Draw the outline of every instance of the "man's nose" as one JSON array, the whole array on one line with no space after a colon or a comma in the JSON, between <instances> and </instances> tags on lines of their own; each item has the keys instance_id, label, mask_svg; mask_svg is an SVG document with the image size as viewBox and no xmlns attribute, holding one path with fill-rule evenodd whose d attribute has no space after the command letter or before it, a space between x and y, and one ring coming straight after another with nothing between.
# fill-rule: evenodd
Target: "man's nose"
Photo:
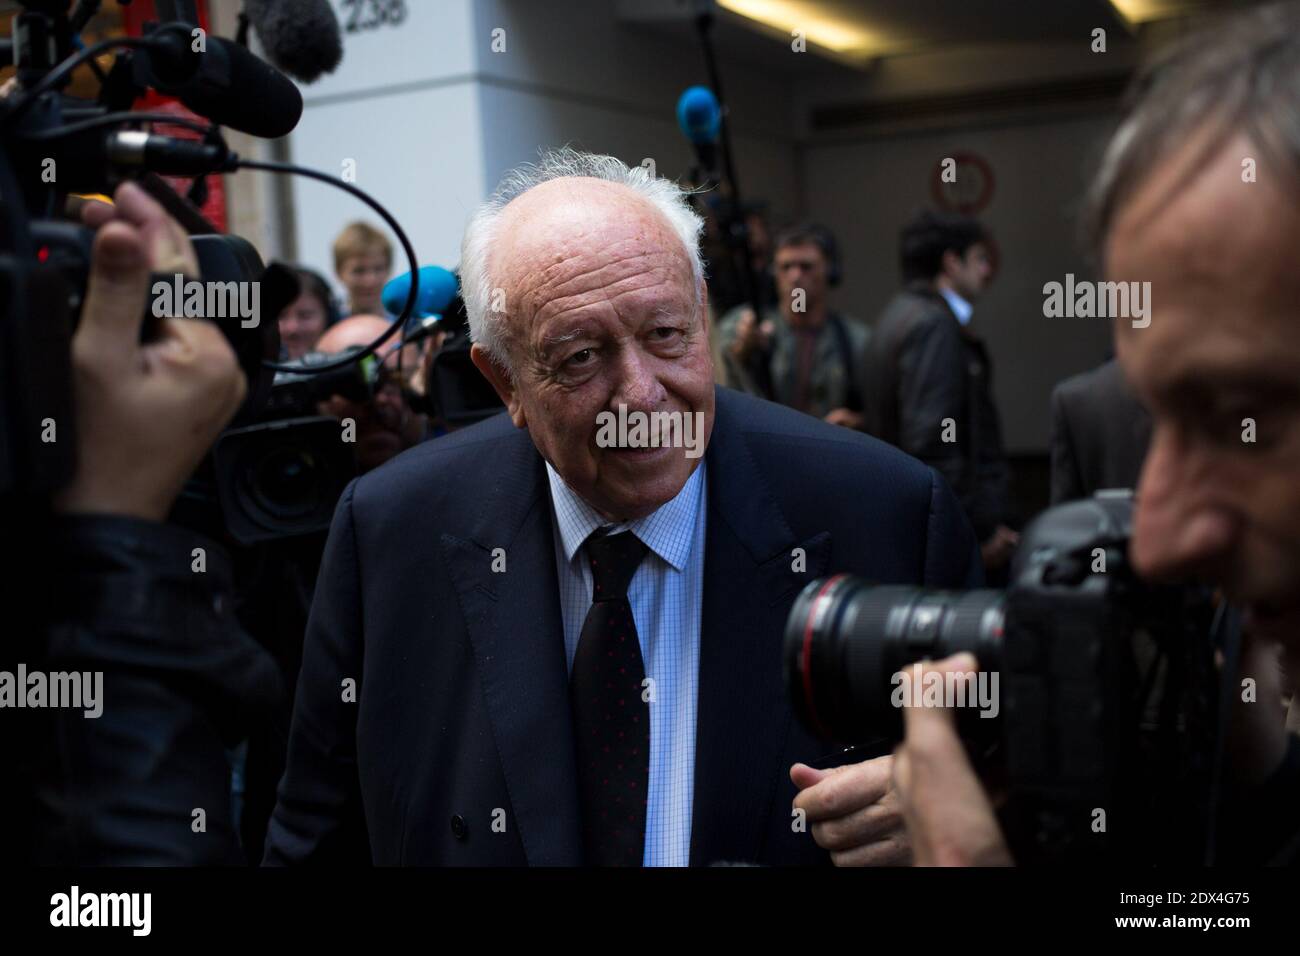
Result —
<instances>
[{"instance_id":1,"label":"man's nose","mask_svg":"<svg viewBox=\"0 0 1300 956\"><path fill-rule=\"evenodd\" d=\"M619 363L619 379L613 400L614 408L623 403L631 410L650 411L660 406L667 394L657 376L655 364L638 344L637 344L622 350Z\"/></svg>"},{"instance_id":2,"label":"man's nose","mask_svg":"<svg viewBox=\"0 0 1300 956\"><path fill-rule=\"evenodd\" d=\"M1212 455L1174 427L1157 427L1140 477L1129 556L1140 576L1156 579L1200 578L1214 579L1222 576L1224 562L1229 558L1238 523L1230 509L1217 502L1214 491Z\"/></svg>"}]
</instances>

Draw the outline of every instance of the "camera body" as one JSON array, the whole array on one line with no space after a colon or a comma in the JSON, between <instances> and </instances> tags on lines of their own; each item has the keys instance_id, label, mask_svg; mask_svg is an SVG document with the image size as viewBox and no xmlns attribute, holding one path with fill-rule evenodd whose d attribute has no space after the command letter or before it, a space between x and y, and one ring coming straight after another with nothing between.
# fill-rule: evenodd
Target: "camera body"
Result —
<instances>
[{"instance_id":1,"label":"camera body","mask_svg":"<svg viewBox=\"0 0 1300 956\"><path fill-rule=\"evenodd\" d=\"M1211 808L1219 681L1211 625L1214 609L1209 590L1193 586L1148 584L1135 575L1127 556L1132 516L1132 494L1107 492L1047 510L1025 530L1007 591L946 592L895 586L878 587L845 576L811 583L797 599L786 627L785 670L788 690L801 720L824 736L851 741L869 733L897 741L902 737L902 703L931 705L904 686L903 669L913 662L969 651L979 660L979 694L942 702L957 708L958 728L977 766L1001 797L1004 828L1018 858L1158 860L1199 864Z\"/></svg>"},{"instance_id":2,"label":"camera body","mask_svg":"<svg viewBox=\"0 0 1300 956\"><path fill-rule=\"evenodd\" d=\"M0 254L0 450L0 495L42 498L69 482L76 468L73 442L51 439L50 427L67 434L75 428L71 395L71 342L85 295L94 233L78 223L55 218L73 194L111 192L119 182L146 172L145 157L122 145L139 141L99 121L128 108L145 88L130 77L129 54L101 85L100 101L77 100L60 92L69 79L43 87L39 84L58 75L78 49L79 15L66 0L25 0L13 23L13 41L3 49L13 60L24 90L0 101ZM264 266L252 245L235 235L192 235L201 282L222 284L264 282ZM272 379L261 363L278 352L278 334L273 321L248 325L213 317L233 348L249 383L242 416L265 400ZM213 144L183 144L216 170L226 168L233 155ZM156 34L160 43L180 29L174 24ZM135 62L148 60L147 51L140 49ZM152 326L147 315L143 327L146 337ZM165 165L176 157L153 159Z\"/></svg>"}]
</instances>

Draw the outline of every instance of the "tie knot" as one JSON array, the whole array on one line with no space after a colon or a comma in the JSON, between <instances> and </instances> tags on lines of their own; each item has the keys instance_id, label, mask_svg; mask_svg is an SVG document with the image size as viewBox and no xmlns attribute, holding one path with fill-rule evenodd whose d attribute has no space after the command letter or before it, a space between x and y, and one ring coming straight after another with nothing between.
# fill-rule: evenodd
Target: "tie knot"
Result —
<instances>
[{"instance_id":1,"label":"tie knot","mask_svg":"<svg viewBox=\"0 0 1300 956\"><path fill-rule=\"evenodd\" d=\"M611 535L599 529L586 539L585 546L594 581L593 603L625 598L632 577L647 552L647 547L631 530Z\"/></svg>"}]
</instances>

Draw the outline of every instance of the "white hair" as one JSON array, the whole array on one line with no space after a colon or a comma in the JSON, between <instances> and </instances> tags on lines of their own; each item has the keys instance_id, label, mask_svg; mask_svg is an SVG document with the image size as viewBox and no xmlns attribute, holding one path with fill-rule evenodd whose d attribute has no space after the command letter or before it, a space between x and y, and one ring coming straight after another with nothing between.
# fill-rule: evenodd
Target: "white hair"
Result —
<instances>
[{"instance_id":1,"label":"white hair","mask_svg":"<svg viewBox=\"0 0 1300 956\"><path fill-rule=\"evenodd\" d=\"M699 288L705 272L699 241L704 223L686 199L687 191L671 180L656 178L645 166L630 167L614 156L582 152L566 147L544 151L537 163L520 166L507 173L491 196L478 207L468 223L461 245L460 278L472 341L482 346L504 371L510 370L505 344L507 315L490 308L494 288L499 286L487 272L491 251L497 236L502 212L510 201L543 182L568 177L593 178L626 185L660 212L681 240L690 260L694 287Z\"/></svg>"}]
</instances>

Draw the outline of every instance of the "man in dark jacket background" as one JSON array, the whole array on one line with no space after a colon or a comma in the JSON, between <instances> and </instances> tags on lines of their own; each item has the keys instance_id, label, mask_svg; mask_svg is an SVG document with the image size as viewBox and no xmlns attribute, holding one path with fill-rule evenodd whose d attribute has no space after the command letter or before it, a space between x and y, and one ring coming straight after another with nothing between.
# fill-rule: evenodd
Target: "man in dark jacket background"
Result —
<instances>
[{"instance_id":1,"label":"man in dark jacket background","mask_svg":"<svg viewBox=\"0 0 1300 956\"><path fill-rule=\"evenodd\" d=\"M956 492L976 532L985 569L994 574L1007 565L1019 536L1005 524L1008 508L1008 471L1002 444L1000 418L992 396L991 361L983 341L971 330L972 309L992 274L987 235L979 223L970 218L937 214L926 210L904 226L900 236L900 258L904 287L889 303L878 320L866 356L866 430L938 469Z\"/></svg>"},{"instance_id":2,"label":"man in dark jacket background","mask_svg":"<svg viewBox=\"0 0 1300 956\"><path fill-rule=\"evenodd\" d=\"M1051 503L1055 504L1090 496L1098 490L1109 488L1136 488L1141 469L1151 438L1152 425L1150 415L1134 395L1116 359L1112 358L1100 366L1059 382L1051 394Z\"/></svg>"}]
</instances>

